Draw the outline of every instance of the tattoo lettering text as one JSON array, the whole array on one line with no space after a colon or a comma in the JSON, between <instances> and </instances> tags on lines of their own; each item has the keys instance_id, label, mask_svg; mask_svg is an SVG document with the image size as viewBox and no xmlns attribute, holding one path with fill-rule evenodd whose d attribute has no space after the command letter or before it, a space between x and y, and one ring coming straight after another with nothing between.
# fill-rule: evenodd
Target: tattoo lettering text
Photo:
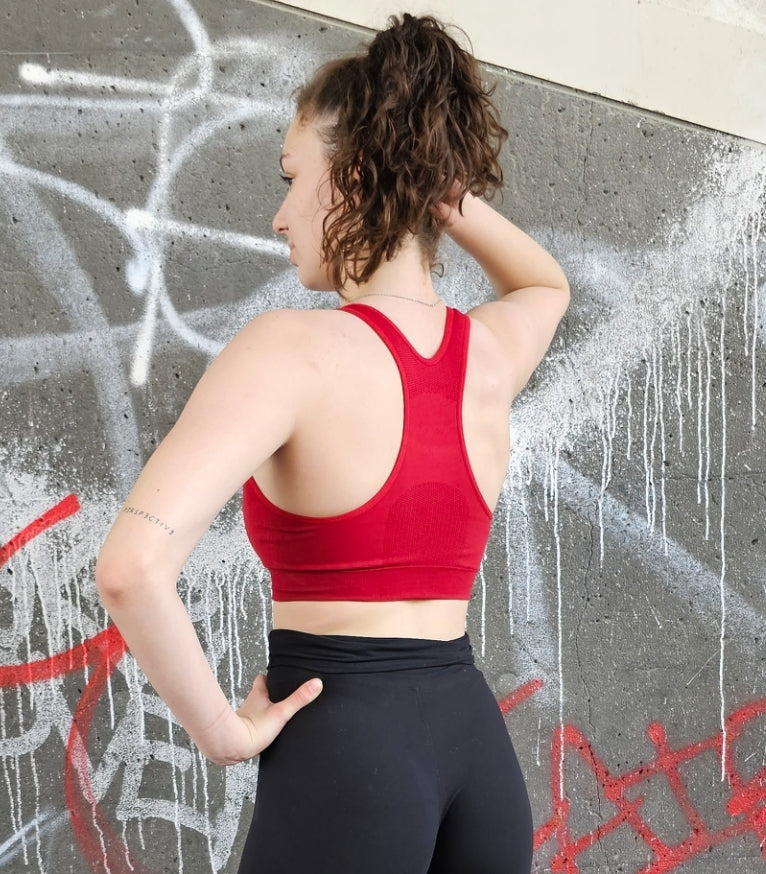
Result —
<instances>
[{"instance_id":1,"label":"tattoo lettering text","mask_svg":"<svg viewBox=\"0 0 766 874\"><path fill-rule=\"evenodd\" d=\"M131 514L139 517L144 518L148 521L160 526L170 535L174 535L174 529L154 515L140 509L127 505L122 508L121 512Z\"/></svg>"}]
</instances>

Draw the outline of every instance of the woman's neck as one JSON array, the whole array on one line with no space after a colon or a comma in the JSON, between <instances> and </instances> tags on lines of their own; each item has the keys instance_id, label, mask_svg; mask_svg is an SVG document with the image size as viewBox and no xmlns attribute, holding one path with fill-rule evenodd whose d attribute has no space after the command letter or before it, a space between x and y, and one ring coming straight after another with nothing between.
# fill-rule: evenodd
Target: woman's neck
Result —
<instances>
[{"instance_id":1,"label":"woman's neck","mask_svg":"<svg viewBox=\"0 0 766 874\"><path fill-rule=\"evenodd\" d=\"M340 294L346 303L361 302L368 296L402 297L404 299L418 301L428 305L438 301L438 297L434 288L428 263L424 262L421 250L415 239L411 238L392 259L381 264L369 281L362 284L348 283Z\"/></svg>"}]
</instances>

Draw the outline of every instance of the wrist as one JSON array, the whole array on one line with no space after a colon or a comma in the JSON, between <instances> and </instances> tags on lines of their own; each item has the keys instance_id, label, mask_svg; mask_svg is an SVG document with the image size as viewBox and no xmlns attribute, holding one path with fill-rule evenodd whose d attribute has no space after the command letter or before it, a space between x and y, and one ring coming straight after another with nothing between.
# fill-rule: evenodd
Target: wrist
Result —
<instances>
[{"instance_id":1,"label":"wrist","mask_svg":"<svg viewBox=\"0 0 766 874\"><path fill-rule=\"evenodd\" d=\"M231 706L227 706L215 720L204 730L195 734L194 739L196 745L207 758L219 765L231 765L252 757L253 735L249 722L238 715Z\"/></svg>"}]
</instances>

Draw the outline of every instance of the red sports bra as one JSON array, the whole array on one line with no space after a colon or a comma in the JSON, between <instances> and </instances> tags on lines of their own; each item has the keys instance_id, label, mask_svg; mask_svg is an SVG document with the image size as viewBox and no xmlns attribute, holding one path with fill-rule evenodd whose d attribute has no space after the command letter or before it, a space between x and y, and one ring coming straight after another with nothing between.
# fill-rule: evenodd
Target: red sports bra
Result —
<instances>
[{"instance_id":1,"label":"red sports bra","mask_svg":"<svg viewBox=\"0 0 766 874\"><path fill-rule=\"evenodd\" d=\"M441 346L431 358L422 357L388 317L366 304L349 304L342 310L363 319L380 337L397 362L403 387L404 417L402 441L395 464L382 488L360 507L332 517L311 517L285 511L268 500L251 477L243 487L243 517L250 542L271 574L274 601L313 600L385 601L419 599L468 599L487 542L492 513L480 493L469 464L463 435L461 414L470 325L469 317L449 307Z\"/></svg>"}]
</instances>

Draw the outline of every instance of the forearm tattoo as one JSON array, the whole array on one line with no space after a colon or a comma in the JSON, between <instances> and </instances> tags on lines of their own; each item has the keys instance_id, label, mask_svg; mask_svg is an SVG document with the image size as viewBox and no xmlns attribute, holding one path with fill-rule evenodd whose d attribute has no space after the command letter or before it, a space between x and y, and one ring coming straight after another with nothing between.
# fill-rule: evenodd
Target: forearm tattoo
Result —
<instances>
[{"instance_id":1,"label":"forearm tattoo","mask_svg":"<svg viewBox=\"0 0 766 874\"><path fill-rule=\"evenodd\" d=\"M160 526L170 535L174 535L174 529L156 516L145 511L131 506L126 505L122 507L121 512L137 516L145 519L150 522Z\"/></svg>"}]
</instances>

